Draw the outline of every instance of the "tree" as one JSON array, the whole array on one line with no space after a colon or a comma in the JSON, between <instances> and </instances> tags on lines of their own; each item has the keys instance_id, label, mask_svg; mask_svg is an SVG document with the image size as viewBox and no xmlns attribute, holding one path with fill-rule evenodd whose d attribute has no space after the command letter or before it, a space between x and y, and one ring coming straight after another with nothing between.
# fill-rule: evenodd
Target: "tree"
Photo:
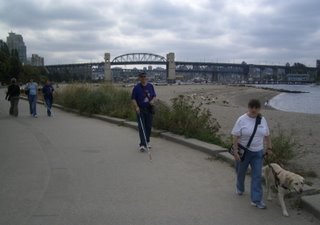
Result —
<instances>
[{"instance_id":1,"label":"tree","mask_svg":"<svg viewBox=\"0 0 320 225\"><path fill-rule=\"evenodd\" d=\"M43 83L48 79L47 72L46 72L44 67L40 67L28 65L24 65L23 68L21 79L22 82L27 82L31 79L32 79L38 82Z\"/></svg>"},{"instance_id":2,"label":"tree","mask_svg":"<svg viewBox=\"0 0 320 225\"><path fill-rule=\"evenodd\" d=\"M6 61L0 61L0 82L6 82L6 79L5 79L7 72L7 65Z\"/></svg>"},{"instance_id":3,"label":"tree","mask_svg":"<svg viewBox=\"0 0 320 225\"><path fill-rule=\"evenodd\" d=\"M287 74L291 73L290 63L288 61L285 65L285 74Z\"/></svg>"},{"instance_id":4,"label":"tree","mask_svg":"<svg viewBox=\"0 0 320 225\"><path fill-rule=\"evenodd\" d=\"M244 60L241 64L243 69L243 73L246 78L247 79L248 79L248 75L250 70L249 66Z\"/></svg>"},{"instance_id":5,"label":"tree","mask_svg":"<svg viewBox=\"0 0 320 225\"><path fill-rule=\"evenodd\" d=\"M7 58L10 56L10 52L8 47L6 43L3 43L0 49L1 52L3 52L3 55L4 53Z\"/></svg>"},{"instance_id":6,"label":"tree","mask_svg":"<svg viewBox=\"0 0 320 225\"><path fill-rule=\"evenodd\" d=\"M1 46L0 51L0 82L7 83L9 83L11 78L14 77L20 80L18 81L21 82L26 82L32 79L39 82L43 82L47 79L46 74L47 76L47 73L44 67L37 67L29 65L22 65L19 58L18 51L14 50L10 53L7 45L5 43Z\"/></svg>"},{"instance_id":7,"label":"tree","mask_svg":"<svg viewBox=\"0 0 320 225\"><path fill-rule=\"evenodd\" d=\"M309 71L307 71L307 67L304 64L300 63L294 63L291 67L291 73L298 74L305 74Z\"/></svg>"},{"instance_id":8,"label":"tree","mask_svg":"<svg viewBox=\"0 0 320 225\"><path fill-rule=\"evenodd\" d=\"M4 83L8 82L8 69L9 59L10 55L8 47L6 44L7 43L2 42L0 49L0 82L4 82Z\"/></svg>"}]
</instances>

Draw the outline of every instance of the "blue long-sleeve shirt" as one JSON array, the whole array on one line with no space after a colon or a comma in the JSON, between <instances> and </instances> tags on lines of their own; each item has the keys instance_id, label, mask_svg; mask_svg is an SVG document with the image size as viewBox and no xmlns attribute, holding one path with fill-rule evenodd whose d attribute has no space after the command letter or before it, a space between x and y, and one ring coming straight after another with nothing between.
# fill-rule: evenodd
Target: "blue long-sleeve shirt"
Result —
<instances>
[{"instance_id":1,"label":"blue long-sleeve shirt","mask_svg":"<svg viewBox=\"0 0 320 225\"><path fill-rule=\"evenodd\" d=\"M131 99L137 100L136 101L137 103L140 108L147 108L150 106L150 102L156 95L154 88L152 84L148 83L144 86L140 83L133 88Z\"/></svg>"}]
</instances>

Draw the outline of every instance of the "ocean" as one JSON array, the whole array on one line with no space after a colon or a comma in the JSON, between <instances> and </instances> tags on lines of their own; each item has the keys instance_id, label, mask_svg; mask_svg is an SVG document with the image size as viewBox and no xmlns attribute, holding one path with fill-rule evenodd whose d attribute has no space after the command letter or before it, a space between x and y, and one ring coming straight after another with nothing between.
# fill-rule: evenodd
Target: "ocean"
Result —
<instances>
[{"instance_id":1,"label":"ocean","mask_svg":"<svg viewBox=\"0 0 320 225\"><path fill-rule=\"evenodd\" d=\"M298 91L307 92L309 93L281 93L270 100L269 104L276 109L284 111L293 112L297 112L315 114L320 114L320 85L255 85L261 87L266 87L276 89L281 89L293 91Z\"/></svg>"}]
</instances>

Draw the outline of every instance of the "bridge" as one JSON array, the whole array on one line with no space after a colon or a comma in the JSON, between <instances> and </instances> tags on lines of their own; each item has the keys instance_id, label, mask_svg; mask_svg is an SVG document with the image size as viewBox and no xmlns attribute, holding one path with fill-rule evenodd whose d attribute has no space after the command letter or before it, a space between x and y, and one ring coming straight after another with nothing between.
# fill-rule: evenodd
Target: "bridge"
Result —
<instances>
[{"instance_id":1,"label":"bridge","mask_svg":"<svg viewBox=\"0 0 320 225\"><path fill-rule=\"evenodd\" d=\"M166 65L167 61L168 60L164 57L156 54L148 53L131 53L127 54L121 55L113 59L111 63L113 65L135 65L139 64L158 65Z\"/></svg>"},{"instance_id":2,"label":"bridge","mask_svg":"<svg viewBox=\"0 0 320 225\"><path fill-rule=\"evenodd\" d=\"M62 74L65 76L69 76L83 80L89 80L94 76L98 74L106 80L111 82L114 78L115 73L113 68L110 66L133 65L161 65L166 66L165 78L170 82L174 82L177 77L186 77L188 78L196 76L204 77L213 81L224 81L231 82L235 80L260 80L265 79L282 80L285 75L291 72L290 67L283 65L267 65L240 63L225 63L203 62L197 62L175 61L175 53L168 53L166 57L157 54L149 53L129 53L118 56L111 60L110 53L105 53L105 62L82 63L53 65L47 65L46 68L53 79L54 78ZM317 70L315 67L306 67L305 69L309 75L316 74Z\"/></svg>"}]
</instances>

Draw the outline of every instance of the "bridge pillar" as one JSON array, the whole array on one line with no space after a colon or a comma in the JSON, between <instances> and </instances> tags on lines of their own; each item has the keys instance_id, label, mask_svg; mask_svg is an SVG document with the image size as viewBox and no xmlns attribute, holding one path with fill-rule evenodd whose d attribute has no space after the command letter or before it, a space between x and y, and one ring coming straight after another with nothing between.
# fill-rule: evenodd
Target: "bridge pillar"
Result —
<instances>
[{"instance_id":1,"label":"bridge pillar","mask_svg":"<svg viewBox=\"0 0 320 225\"><path fill-rule=\"evenodd\" d=\"M176 69L175 58L175 54L173 53L168 53L167 56L167 79L169 83L174 83L176 79Z\"/></svg>"},{"instance_id":2,"label":"bridge pillar","mask_svg":"<svg viewBox=\"0 0 320 225\"><path fill-rule=\"evenodd\" d=\"M110 57L110 53L105 53L104 57L105 61L104 68L104 74L105 82L112 83L112 77L111 66Z\"/></svg>"}]
</instances>

